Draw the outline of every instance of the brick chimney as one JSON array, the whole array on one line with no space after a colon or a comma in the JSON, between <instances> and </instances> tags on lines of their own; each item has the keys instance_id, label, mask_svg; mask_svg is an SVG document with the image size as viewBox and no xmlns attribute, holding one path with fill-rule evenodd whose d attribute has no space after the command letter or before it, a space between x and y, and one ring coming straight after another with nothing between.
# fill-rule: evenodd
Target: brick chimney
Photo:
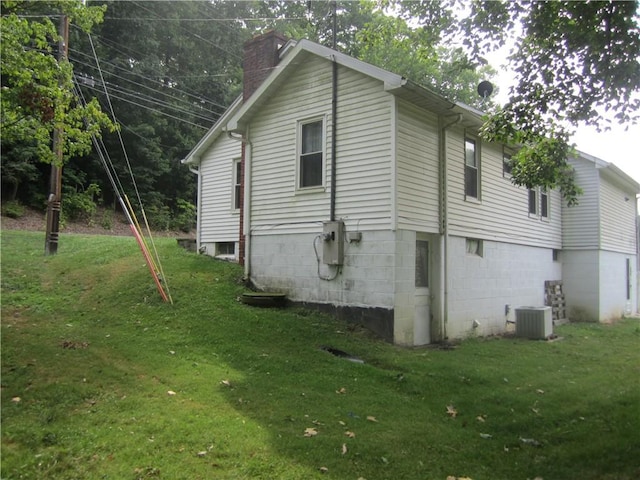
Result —
<instances>
[{"instance_id":1,"label":"brick chimney","mask_svg":"<svg viewBox=\"0 0 640 480\"><path fill-rule=\"evenodd\" d=\"M243 74L243 101L246 102L278 64L280 50L286 43L288 39L280 33L273 30L257 36L244 43ZM244 183L245 161L245 146L244 141L242 145L241 163L240 206L240 214L239 247L238 258L241 265L245 265L246 242L244 228Z\"/></svg>"},{"instance_id":2,"label":"brick chimney","mask_svg":"<svg viewBox=\"0 0 640 480\"><path fill-rule=\"evenodd\" d=\"M256 91L264 80L271 72L279 62L279 55L280 49L287 43L287 38L277 31L272 30L263 34L255 36L244 44L243 73L243 100L246 102L249 97Z\"/></svg>"}]
</instances>

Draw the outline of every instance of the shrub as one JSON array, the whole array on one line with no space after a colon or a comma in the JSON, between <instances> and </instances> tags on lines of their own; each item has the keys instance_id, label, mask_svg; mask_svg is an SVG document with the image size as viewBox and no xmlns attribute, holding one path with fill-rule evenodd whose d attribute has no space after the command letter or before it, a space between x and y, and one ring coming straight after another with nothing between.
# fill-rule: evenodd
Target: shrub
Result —
<instances>
[{"instance_id":1,"label":"shrub","mask_svg":"<svg viewBox=\"0 0 640 480\"><path fill-rule=\"evenodd\" d=\"M93 216L97 209L97 204L94 198L100 195L101 191L100 187L96 184L90 184L88 188L81 192L73 190L67 190L62 197L62 209L61 216L63 220L80 220L85 221L90 225L93 221Z\"/></svg>"},{"instance_id":2,"label":"shrub","mask_svg":"<svg viewBox=\"0 0 640 480\"><path fill-rule=\"evenodd\" d=\"M11 218L17 219L21 217L25 214L25 209L23 205L16 201L10 201L2 203L2 215Z\"/></svg>"},{"instance_id":3,"label":"shrub","mask_svg":"<svg viewBox=\"0 0 640 480\"><path fill-rule=\"evenodd\" d=\"M189 202L182 199L177 199L177 211L174 217L173 224L174 228L187 233L193 229L196 223L196 206Z\"/></svg>"}]
</instances>

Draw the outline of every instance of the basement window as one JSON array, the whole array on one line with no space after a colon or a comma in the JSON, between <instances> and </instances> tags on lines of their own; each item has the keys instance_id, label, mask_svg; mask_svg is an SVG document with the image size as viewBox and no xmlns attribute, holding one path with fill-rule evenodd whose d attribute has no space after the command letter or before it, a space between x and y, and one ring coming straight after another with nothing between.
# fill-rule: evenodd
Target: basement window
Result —
<instances>
[{"instance_id":1,"label":"basement window","mask_svg":"<svg viewBox=\"0 0 640 480\"><path fill-rule=\"evenodd\" d=\"M466 238L466 254L471 255L482 257L483 255L483 244L482 240L478 239L470 238Z\"/></svg>"},{"instance_id":2,"label":"basement window","mask_svg":"<svg viewBox=\"0 0 640 480\"><path fill-rule=\"evenodd\" d=\"M235 242L217 242L215 246L215 256L224 256L226 257L231 256L235 256Z\"/></svg>"}]
</instances>

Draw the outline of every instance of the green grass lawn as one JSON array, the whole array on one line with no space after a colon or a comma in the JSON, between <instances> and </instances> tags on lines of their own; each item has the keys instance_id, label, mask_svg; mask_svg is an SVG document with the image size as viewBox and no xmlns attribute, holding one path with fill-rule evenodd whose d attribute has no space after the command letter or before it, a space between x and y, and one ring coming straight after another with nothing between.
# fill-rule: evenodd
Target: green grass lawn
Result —
<instances>
[{"instance_id":1,"label":"green grass lawn","mask_svg":"<svg viewBox=\"0 0 640 480\"><path fill-rule=\"evenodd\" d=\"M133 237L61 235L58 255L45 258L43 233L2 231L2 479L332 479L441 479L465 477L473 479L640 479L640 322L632 318L613 325L573 324L555 328L561 340L549 343L511 338L468 339L453 349L401 349L323 315L300 309L262 309L241 304L241 267L187 252L170 239L155 240L175 304L162 303ZM338 348L364 359L364 364L349 362L320 349L321 345Z\"/></svg>"}]
</instances>

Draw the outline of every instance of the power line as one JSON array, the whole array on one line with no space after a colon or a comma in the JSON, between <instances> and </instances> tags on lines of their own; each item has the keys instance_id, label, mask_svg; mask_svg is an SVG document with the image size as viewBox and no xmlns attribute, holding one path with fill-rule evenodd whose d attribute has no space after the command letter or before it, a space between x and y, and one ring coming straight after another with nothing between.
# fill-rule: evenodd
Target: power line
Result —
<instances>
[{"instance_id":1,"label":"power line","mask_svg":"<svg viewBox=\"0 0 640 480\"><path fill-rule=\"evenodd\" d=\"M104 19L122 21L184 21L193 22L200 21L204 22L211 21L217 22L230 21L308 21L307 17L239 17L217 18L208 17L204 18L172 18L150 17L106 17L105 15Z\"/></svg>"}]
</instances>

